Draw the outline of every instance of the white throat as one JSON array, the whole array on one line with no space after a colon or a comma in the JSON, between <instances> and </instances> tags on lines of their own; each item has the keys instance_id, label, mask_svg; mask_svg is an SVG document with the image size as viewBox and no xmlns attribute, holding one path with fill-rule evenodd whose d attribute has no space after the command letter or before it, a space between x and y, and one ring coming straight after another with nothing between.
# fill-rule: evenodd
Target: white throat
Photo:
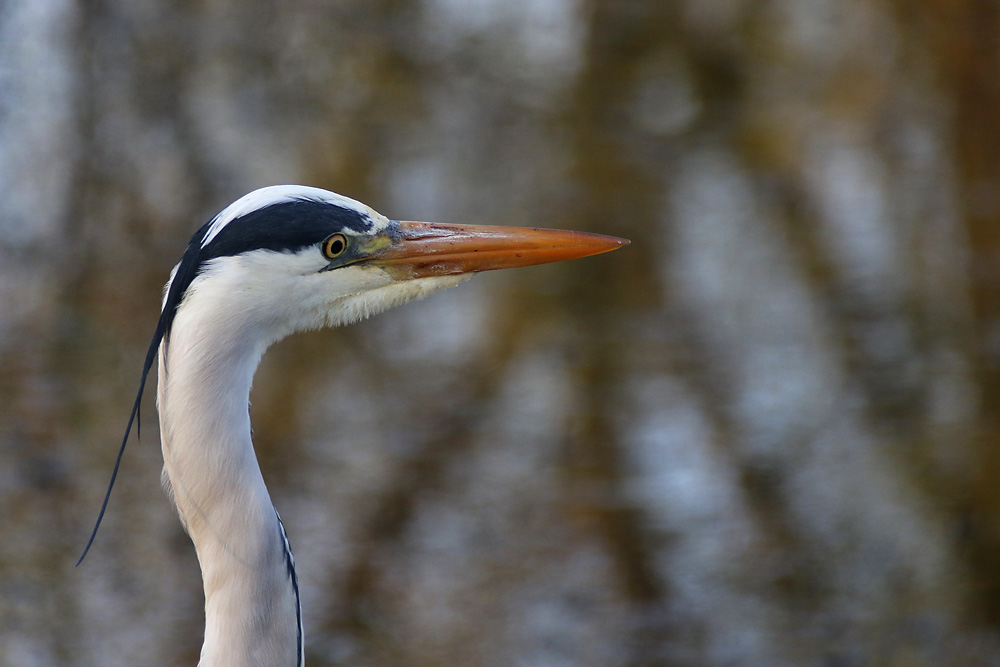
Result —
<instances>
[{"instance_id":1,"label":"white throat","mask_svg":"<svg viewBox=\"0 0 1000 667\"><path fill-rule=\"evenodd\" d=\"M206 635L199 665L295 665L303 662L301 616L294 566L283 530L266 489L252 445L248 407L252 378L268 341L255 341L236 329L217 326L217 321L197 317L198 309L180 309L168 342L160 346L158 396L165 484L172 495L182 522L195 545L202 571L206 604Z\"/></svg>"}]
</instances>

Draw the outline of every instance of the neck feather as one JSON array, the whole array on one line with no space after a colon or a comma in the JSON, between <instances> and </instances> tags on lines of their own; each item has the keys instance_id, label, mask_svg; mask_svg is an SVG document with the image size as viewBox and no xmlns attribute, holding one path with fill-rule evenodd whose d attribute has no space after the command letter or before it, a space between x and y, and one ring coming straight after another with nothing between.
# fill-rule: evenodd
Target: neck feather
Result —
<instances>
[{"instance_id":1,"label":"neck feather","mask_svg":"<svg viewBox=\"0 0 1000 667\"><path fill-rule=\"evenodd\" d=\"M249 394L254 373L267 343L241 334L240 327L216 326L214 321L197 317L197 309L178 312L169 340L161 346L159 360L158 403L164 464L164 482L173 497L179 516L194 544L202 572L206 602L206 630L200 665L302 664L301 616L294 565L284 530L269 497L252 446L249 415Z\"/></svg>"}]
</instances>

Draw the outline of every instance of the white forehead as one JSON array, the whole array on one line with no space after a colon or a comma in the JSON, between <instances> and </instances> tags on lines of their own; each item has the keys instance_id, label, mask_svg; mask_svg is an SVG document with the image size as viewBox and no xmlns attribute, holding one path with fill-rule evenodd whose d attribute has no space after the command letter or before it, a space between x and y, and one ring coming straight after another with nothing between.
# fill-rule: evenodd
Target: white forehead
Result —
<instances>
[{"instance_id":1,"label":"white forehead","mask_svg":"<svg viewBox=\"0 0 1000 667\"><path fill-rule=\"evenodd\" d=\"M379 231L388 224L387 219L366 205L350 198L319 188L297 185L276 185L266 187L250 192L228 206L213 218L207 232L201 242L201 247L205 248L226 225L240 217L269 206L286 202L304 199L328 203L354 210L370 218L374 224L373 232Z\"/></svg>"}]
</instances>

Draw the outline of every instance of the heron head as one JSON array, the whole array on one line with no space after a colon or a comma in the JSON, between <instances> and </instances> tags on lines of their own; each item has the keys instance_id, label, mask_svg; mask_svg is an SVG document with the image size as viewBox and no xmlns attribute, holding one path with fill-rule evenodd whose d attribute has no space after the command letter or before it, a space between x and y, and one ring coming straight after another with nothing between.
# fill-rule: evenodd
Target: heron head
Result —
<instances>
[{"instance_id":1,"label":"heron head","mask_svg":"<svg viewBox=\"0 0 1000 667\"><path fill-rule=\"evenodd\" d=\"M162 311L163 335L168 335L176 317L183 311L197 311L202 318L209 314L223 326L247 336L252 331L264 337L266 345L294 331L346 324L456 284L477 272L557 261L613 250L629 242L623 239L587 233L533 228L475 226L390 220L362 203L321 189L298 186L274 186L254 191L230 205L195 233L167 285Z\"/></svg>"}]
</instances>

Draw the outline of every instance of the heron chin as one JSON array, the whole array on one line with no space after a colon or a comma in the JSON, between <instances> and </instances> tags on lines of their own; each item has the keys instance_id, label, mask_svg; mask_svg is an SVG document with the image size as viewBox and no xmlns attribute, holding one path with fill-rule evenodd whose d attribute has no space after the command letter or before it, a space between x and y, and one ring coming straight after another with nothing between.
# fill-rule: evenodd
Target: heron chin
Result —
<instances>
[{"instance_id":1,"label":"heron chin","mask_svg":"<svg viewBox=\"0 0 1000 667\"><path fill-rule=\"evenodd\" d=\"M145 381L155 362L158 370L157 402L164 464L162 481L197 552L204 584L206 628L199 665L303 665L304 659L303 624L295 566L285 529L270 499L252 446L249 407L250 386L262 355L271 344L294 332L347 324L460 283L476 272L579 258L626 246L625 239L579 232L530 228L457 225L390 220L361 203L325 190L301 186L272 186L249 193L226 208L195 233L166 285L159 319L145 360L138 391L98 520L83 555L89 550L106 509L130 429L138 415Z\"/></svg>"}]
</instances>

